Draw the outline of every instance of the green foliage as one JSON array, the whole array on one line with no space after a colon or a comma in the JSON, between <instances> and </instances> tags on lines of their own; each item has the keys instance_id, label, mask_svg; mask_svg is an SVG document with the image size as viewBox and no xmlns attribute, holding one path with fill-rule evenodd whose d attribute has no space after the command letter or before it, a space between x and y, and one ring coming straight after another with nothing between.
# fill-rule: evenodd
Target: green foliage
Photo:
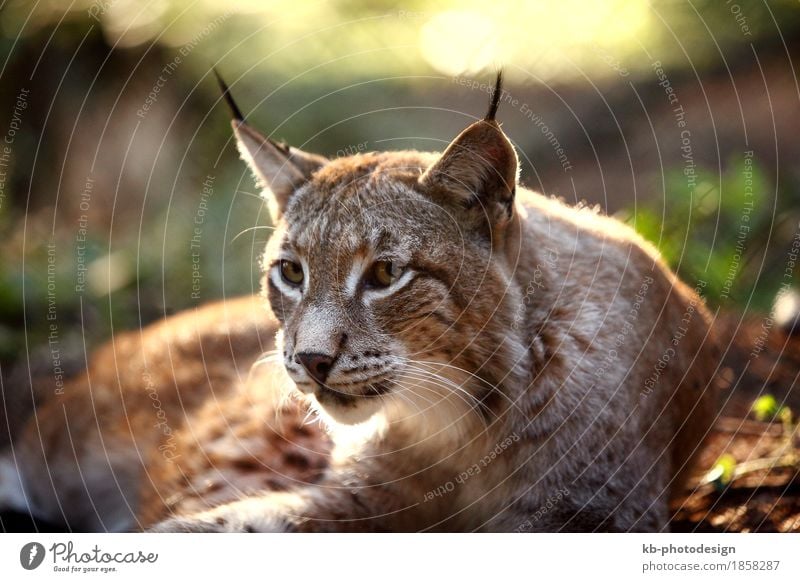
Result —
<instances>
[{"instance_id":1,"label":"green foliage","mask_svg":"<svg viewBox=\"0 0 800 582\"><path fill-rule=\"evenodd\" d=\"M655 244L671 267L690 283L704 282L703 293L713 306L731 302L741 309L768 310L781 283L781 271L789 238L794 233L779 227L797 218L797 196L788 189L778 192L756 160L741 157L730 161L721 176L700 168L696 173L696 183L690 184L684 172L677 170L667 172L663 199L621 214L640 234Z\"/></svg>"},{"instance_id":2,"label":"green foliage","mask_svg":"<svg viewBox=\"0 0 800 582\"><path fill-rule=\"evenodd\" d=\"M774 396L770 395L765 395L758 398L753 404L751 410L757 420L762 421L772 420L776 415L780 407Z\"/></svg>"},{"instance_id":3,"label":"green foliage","mask_svg":"<svg viewBox=\"0 0 800 582\"><path fill-rule=\"evenodd\" d=\"M730 484L735 474L737 466L737 461L732 455L726 453L719 457L719 458L708 474L708 478L718 490L722 490Z\"/></svg>"},{"instance_id":4,"label":"green foliage","mask_svg":"<svg viewBox=\"0 0 800 582\"><path fill-rule=\"evenodd\" d=\"M750 410L758 421L769 421L778 420L785 426L790 426L793 421L793 413L789 407L779 404L775 397L771 395L764 395L755 400Z\"/></svg>"},{"instance_id":5,"label":"green foliage","mask_svg":"<svg viewBox=\"0 0 800 582\"><path fill-rule=\"evenodd\" d=\"M115 333L137 327L171 313L223 297L231 297L257 292L259 280L257 262L268 232L269 219L262 201L256 197L236 193L235 175L221 175L202 217L201 234L196 247L192 247L200 200L190 191L143 224L141 234L133 220L109 241L107 229L89 227L85 247L86 285L78 292L78 262L74 228L62 228L52 236L50 215L28 216L29 238L11 237L0 248L0 361L12 361L28 350L47 345L54 324L57 328L58 348L75 350L84 345L89 348ZM193 271L200 270L200 292L193 295ZM197 263L193 263L192 252L198 253ZM7 221L0 214L0 227ZM245 229L252 229L237 238Z\"/></svg>"}]
</instances>

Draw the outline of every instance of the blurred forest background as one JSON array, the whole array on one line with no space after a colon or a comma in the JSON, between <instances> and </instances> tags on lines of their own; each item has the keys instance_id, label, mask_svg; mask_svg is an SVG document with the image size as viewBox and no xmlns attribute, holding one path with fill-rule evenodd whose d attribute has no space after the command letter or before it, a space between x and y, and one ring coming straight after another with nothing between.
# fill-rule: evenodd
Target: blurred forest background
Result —
<instances>
[{"instance_id":1,"label":"blurred forest background","mask_svg":"<svg viewBox=\"0 0 800 582\"><path fill-rule=\"evenodd\" d=\"M530 187L575 203L583 201L630 222L663 251L674 268L693 284L701 283L712 308L765 313L783 282L800 215L800 124L797 71L800 6L796 1L550 0L523 2L342 0L325 2L174 0L0 0L0 233L0 367L27 375L52 369L54 344L66 374L85 366L85 351L120 330L134 328L198 303L258 290L258 257L270 219L231 140L228 112L220 101L211 67L221 71L247 117L270 136L328 156L383 149L439 150L486 107L494 67L503 65L508 85L499 118L521 153L523 181Z\"/></svg>"}]
</instances>

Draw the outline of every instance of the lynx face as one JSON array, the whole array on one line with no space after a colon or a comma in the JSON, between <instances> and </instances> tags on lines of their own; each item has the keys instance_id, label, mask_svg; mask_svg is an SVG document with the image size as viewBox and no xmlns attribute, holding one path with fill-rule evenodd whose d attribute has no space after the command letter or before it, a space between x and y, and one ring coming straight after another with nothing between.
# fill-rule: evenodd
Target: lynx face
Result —
<instances>
[{"instance_id":1,"label":"lynx face","mask_svg":"<svg viewBox=\"0 0 800 582\"><path fill-rule=\"evenodd\" d=\"M264 286L272 309L283 326L279 338L286 369L296 384L338 422L353 423L364 421L388 403L402 414L426 414L430 425L449 423L483 409L512 366L520 344L509 330L513 320L507 271L496 249L503 246L503 233L514 218L514 195L518 165L515 151L494 119L499 91L495 95L487 118L471 125L441 155L412 152L372 153L331 160L271 141L246 124L223 83L223 91L234 113L233 127L241 154L263 186L277 229L264 253Z\"/></svg>"},{"instance_id":2,"label":"lynx face","mask_svg":"<svg viewBox=\"0 0 800 582\"><path fill-rule=\"evenodd\" d=\"M457 209L435 201L418 180L430 158L399 154L372 154L329 162L292 195L279 229L265 253L265 281L272 310L282 324L282 348L285 367L299 389L312 397L336 420L347 423L364 421L389 401L409 404L410 413L436 406L443 398L475 405L482 392L462 370L476 370L482 354L491 353L491 333L481 334L481 326L497 310L501 277L491 269L491 242L466 228Z\"/></svg>"}]
</instances>

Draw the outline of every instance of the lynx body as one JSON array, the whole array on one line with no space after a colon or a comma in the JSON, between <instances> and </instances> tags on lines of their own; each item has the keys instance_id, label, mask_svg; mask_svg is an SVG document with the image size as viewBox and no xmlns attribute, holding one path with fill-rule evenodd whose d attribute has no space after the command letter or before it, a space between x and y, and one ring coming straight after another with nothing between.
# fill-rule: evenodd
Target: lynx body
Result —
<instances>
[{"instance_id":1,"label":"lynx body","mask_svg":"<svg viewBox=\"0 0 800 582\"><path fill-rule=\"evenodd\" d=\"M366 153L330 160L275 143L259 134L236 113L233 125L241 152L263 186L277 225L263 256L263 291L278 327L275 367L284 395L300 395L328 426L334 445L328 466L315 483L249 494L238 500L197 511L162 512L156 531L656 531L668 529L670 499L682 486L714 417L713 381L716 357L708 313L700 297L671 273L653 249L624 224L584 208L572 208L520 186L516 151L495 120L499 84L489 114L463 131L442 154L406 152Z\"/></svg>"}]
</instances>

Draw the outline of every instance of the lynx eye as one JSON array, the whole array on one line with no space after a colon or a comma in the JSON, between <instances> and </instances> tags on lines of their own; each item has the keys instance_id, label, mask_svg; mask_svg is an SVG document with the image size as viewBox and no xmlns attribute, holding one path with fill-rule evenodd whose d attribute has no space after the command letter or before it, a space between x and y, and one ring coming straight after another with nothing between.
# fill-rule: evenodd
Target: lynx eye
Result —
<instances>
[{"instance_id":1,"label":"lynx eye","mask_svg":"<svg viewBox=\"0 0 800 582\"><path fill-rule=\"evenodd\" d=\"M367 286L373 288L384 288L388 287L393 283L401 276L403 271L402 267L391 261L382 260L374 263L368 273L365 281Z\"/></svg>"},{"instance_id":2,"label":"lynx eye","mask_svg":"<svg viewBox=\"0 0 800 582\"><path fill-rule=\"evenodd\" d=\"M304 279L304 273L301 265L292 261L286 260L280 260L280 269L281 275L284 281L293 286L298 286L302 284Z\"/></svg>"}]
</instances>

